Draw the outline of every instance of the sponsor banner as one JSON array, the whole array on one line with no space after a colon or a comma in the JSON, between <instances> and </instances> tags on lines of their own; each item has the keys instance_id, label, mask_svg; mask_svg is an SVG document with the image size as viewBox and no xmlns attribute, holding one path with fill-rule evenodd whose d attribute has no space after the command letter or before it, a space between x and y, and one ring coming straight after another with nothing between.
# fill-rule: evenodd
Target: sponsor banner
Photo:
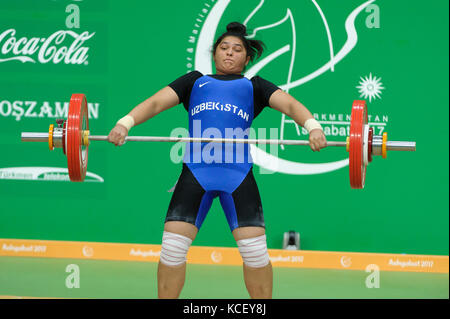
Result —
<instances>
[{"instance_id":1,"label":"sponsor banner","mask_svg":"<svg viewBox=\"0 0 450 319\"><path fill-rule=\"evenodd\" d=\"M35 257L90 259L112 260L145 261L159 261L160 245L119 244L115 243L76 242L64 241L18 240L0 239L0 256L12 256Z\"/></svg>"},{"instance_id":2,"label":"sponsor banner","mask_svg":"<svg viewBox=\"0 0 450 319\"><path fill-rule=\"evenodd\" d=\"M268 249L271 264L275 267L333 269L366 270L367 266L374 264L378 266L381 271L397 271L443 273L449 273L449 256L443 256L393 254L364 253L290 250ZM107 243L31 240L9 239L0 239L0 256L40 257L49 258L66 258L134 261L158 262L161 249L161 245L137 244ZM187 257L188 263L197 264L222 265L242 265L242 259L237 248L191 246Z\"/></svg>"},{"instance_id":3,"label":"sponsor banner","mask_svg":"<svg viewBox=\"0 0 450 319\"><path fill-rule=\"evenodd\" d=\"M59 30L54 32L50 35L43 37L33 37L29 38L16 35L17 31L12 27L0 33L0 44L2 51L2 55L0 58L0 63L16 60L22 62L39 63L43 64L50 63L57 64L61 63L68 64L88 64L88 55L89 47L83 46L85 42L92 38L96 33L85 31L80 33L70 30ZM64 46L63 41L66 41Z\"/></svg>"},{"instance_id":4,"label":"sponsor banner","mask_svg":"<svg viewBox=\"0 0 450 319\"><path fill-rule=\"evenodd\" d=\"M65 101L59 100L59 101L25 100L17 100L13 101L8 99L3 99L3 96L0 96L0 117L7 118L12 118L16 121L20 121L27 118L40 119L44 119L46 120L50 118L55 119L59 118L66 119L68 118L69 103L71 94L68 94ZM88 102L88 112L90 120L99 118L99 111L100 103L96 102L92 103ZM20 87L15 85L15 88L19 94Z\"/></svg>"},{"instance_id":5,"label":"sponsor banner","mask_svg":"<svg viewBox=\"0 0 450 319\"><path fill-rule=\"evenodd\" d=\"M12 167L10 168L0 168L0 179L23 180L48 181L62 181L69 182L70 180L69 174L67 168L49 167ZM85 182L104 182L104 179L100 176L91 172L87 172Z\"/></svg>"}]
</instances>

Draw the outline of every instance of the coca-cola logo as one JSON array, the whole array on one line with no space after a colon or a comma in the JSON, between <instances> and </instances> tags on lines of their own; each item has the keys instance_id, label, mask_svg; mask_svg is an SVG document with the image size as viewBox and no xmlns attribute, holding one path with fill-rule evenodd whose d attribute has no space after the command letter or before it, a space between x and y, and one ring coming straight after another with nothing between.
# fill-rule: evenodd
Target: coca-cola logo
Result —
<instances>
[{"instance_id":1,"label":"coca-cola logo","mask_svg":"<svg viewBox=\"0 0 450 319\"><path fill-rule=\"evenodd\" d=\"M59 63L84 65L88 65L88 55L89 47L83 46L85 42L94 36L96 32L90 33L86 31L79 34L73 31L67 30L59 30L47 37L40 38L36 37L28 38L25 37L17 38L15 29L8 29L0 34L0 63L10 61L17 60L23 62L30 62L34 63L38 62L44 64L48 63L59 64Z\"/></svg>"}]
</instances>

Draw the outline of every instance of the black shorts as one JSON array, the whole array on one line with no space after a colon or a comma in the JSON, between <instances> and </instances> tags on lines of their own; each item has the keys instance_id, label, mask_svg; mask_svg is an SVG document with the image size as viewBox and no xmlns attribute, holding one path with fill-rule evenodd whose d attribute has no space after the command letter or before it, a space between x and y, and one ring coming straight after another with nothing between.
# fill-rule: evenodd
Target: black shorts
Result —
<instances>
[{"instance_id":1,"label":"black shorts","mask_svg":"<svg viewBox=\"0 0 450 319\"><path fill-rule=\"evenodd\" d=\"M263 215L263 211L259 191L251 168L242 182L232 193L214 190L205 190L200 184L186 164L183 163L182 171L174 190L169 206L165 222L172 221L183 221L195 225L199 230L215 198L219 197L220 201L228 222L231 231L238 227L254 226L259 227L265 227Z\"/></svg>"}]
</instances>

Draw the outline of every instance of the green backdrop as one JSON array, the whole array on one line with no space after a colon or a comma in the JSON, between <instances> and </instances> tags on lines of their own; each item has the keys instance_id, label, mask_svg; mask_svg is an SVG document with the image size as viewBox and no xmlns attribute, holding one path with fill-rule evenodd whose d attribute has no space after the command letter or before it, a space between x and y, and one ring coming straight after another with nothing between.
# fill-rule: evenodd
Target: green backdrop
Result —
<instances>
[{"instance_id":1,"label":"green backdrop","mask_svg":"<svg viewBox=\"0 0 450 319\"><path fill-rule=\"evenodd\" d=\"M181 75L211 65L203 45L223 32L227 22L247 20L247 28L267 45L261 60L272 59L257 74L287 90L314 114L326 130L328 140L345 141L341 133L346 130L353 100L365 98L376 134L387 131L391 140L417 141L416 153L390 152L387 159L375 158L368 168L365 190L350 189L347 166L316 175L307 170L296 174L265 174L255 165L255 175L262 198L269 248L281 248L283 233L292 230L300 232L302 250L375 252L448 255L448 127L448 1L438 0L424 2L398 1L330 0L308 1L269 0L135 1L2 0L0 6L0 238L140 243L160 244L165 214L182 164L170 160L171 143L142 144L130 142L119 148L104 142L91 142L88 171L94 174L84 183L68 183L66 173L44 173L42 167L65 168L66 160L60 149L50 152L46 143L24 143L19 140L21 131L45 132L57 117L67 117L67 104L72 93L85 93L89 102L91 134L107 135L117 120L129 112L132 108ZM235 246L218 200L216 199L193 245ZM179 105L132 129L131 135L169 136L174 128L187 126L187 112ZM315 154L306 147L287 146L277 151L279 158L298 163L321 164L345 160L348 154L342 149L328 148ZM266 108L253 123L253 128L284 128L283 139L303 139L308 138L277 111ZM30 169L38 172L34 178L29 173ZM368 95L361 96L362 86ZM367 85L362 80L373 78ZM372 91L378 84L380 92Z\"/></svg>"}]
</instances>

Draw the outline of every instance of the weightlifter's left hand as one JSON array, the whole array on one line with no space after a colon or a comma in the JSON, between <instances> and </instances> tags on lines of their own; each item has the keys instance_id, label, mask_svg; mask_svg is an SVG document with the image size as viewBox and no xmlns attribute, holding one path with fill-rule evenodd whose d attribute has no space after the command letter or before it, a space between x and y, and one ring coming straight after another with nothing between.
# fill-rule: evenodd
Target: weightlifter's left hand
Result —
<instances>
[{"instance_id":1,"label":"weightlifter's left hand","mask_svg":"<svg viewBox=\"0 0 450 319\"><path fill-rule=\"evenodd\" d=\"M319 151L327 146L327 141L325 136L322 130L320 129L313 129L309 134L309 140L312 151Z\"/></svg>"}]
</instances>

